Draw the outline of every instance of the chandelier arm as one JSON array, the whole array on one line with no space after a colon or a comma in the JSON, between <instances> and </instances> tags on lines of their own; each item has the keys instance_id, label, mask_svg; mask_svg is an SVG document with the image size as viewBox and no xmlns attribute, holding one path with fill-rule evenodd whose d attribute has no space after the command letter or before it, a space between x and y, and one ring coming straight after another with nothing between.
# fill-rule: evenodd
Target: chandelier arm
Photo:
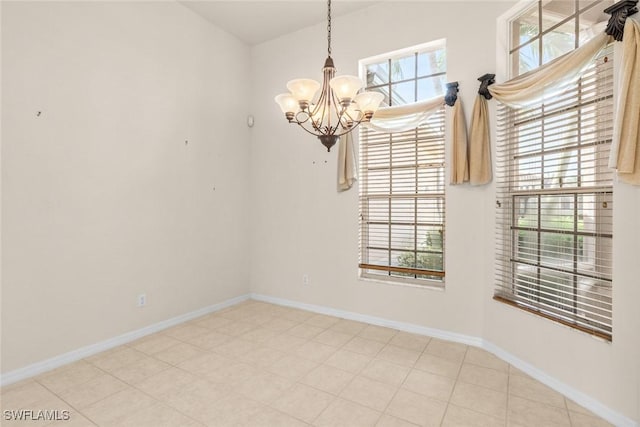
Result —
<instances>
[{"instance_id":1,"label":"chandelier arm","mask_svg":"<svg viewBox=\"0 0 640 427\"><path fill-rule=\"evenodd\" d=\"M317 127L313 126L313 130L314 130L320 133L316 133L308 129L305 125L306 122L299 122L295 121L290 123L295 123L300 126L303 130L310 134L314 136L319 137L325 135Z\"/></svg>"},{"instance_id":2,"label":"chandelier arm","mask_svg":"<svg viewBox=\"0 0 640 427\"><path fill-rule=\"evenodd\" d=\"M339 137L351 132L352 131L358 127L362 122L363 121L354 121L352 126L342 132L333 135Z\"/></svg>"}]
</instances>

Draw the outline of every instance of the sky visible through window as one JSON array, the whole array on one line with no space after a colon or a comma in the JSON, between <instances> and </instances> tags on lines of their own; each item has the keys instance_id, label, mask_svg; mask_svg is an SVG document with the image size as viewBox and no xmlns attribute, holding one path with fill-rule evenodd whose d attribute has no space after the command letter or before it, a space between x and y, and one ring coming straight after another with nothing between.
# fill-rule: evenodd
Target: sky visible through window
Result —
<instances>
[{"instance_id":1,"label":"sky visible through window","mask_svg":"<svg viewBox=\"0 0 640 427\"><path fill-rule=\"evenodd\" d=\"M366 78L367 90L381 92L385 97L383 105L403 105L435 97L444 93L446 81L446 51L443 47L427 52L418 52L395 58L386 59L366 66Z\"/></svg>"}]
</instances>

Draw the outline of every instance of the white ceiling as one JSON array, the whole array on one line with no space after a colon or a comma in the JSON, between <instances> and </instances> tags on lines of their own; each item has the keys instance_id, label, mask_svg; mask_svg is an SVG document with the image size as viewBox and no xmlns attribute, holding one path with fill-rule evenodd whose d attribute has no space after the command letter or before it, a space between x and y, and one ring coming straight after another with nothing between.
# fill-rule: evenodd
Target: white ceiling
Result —
<instances>
[{"instance_id":1,"label":"white ceiling","mask_svg":"<svg viewBox=\"0 0 640 427\"><path fill-rule=\"evenodd\" d=\"M182 4L215 25L234 35L246 43L251 45L258 44L318 23L326 22L327 6L326 1L316 0L301 0L277 1L265 0L259 1L237 0L178 0ZM341 1L332 1L332 17L340 16L371 5L377 2L358 0L343 0Z\"/></svg>"}]
</instances>

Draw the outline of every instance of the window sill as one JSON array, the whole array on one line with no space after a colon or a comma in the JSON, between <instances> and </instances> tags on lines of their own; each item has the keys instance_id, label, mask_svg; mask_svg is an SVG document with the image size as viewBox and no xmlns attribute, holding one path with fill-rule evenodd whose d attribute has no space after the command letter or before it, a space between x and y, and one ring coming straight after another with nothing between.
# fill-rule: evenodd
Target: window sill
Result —
<instances>
[{"instance_id":1,"label":"window sill","mask_svg":"<svg viewBox=\"0 0 640 427\"><path fill-rule=\"evenodd\" d=\"M564 326L572 330L578 331L587 335L588 335L597 340L606 343L611 344L612 340L612 335L597 331L592 330L586 327L567 321L546 313L541 310L523 305L504 297L494 295L493 300L498 302L518 309L535 316L543 318Z\"/></svg>"},{"instance_id":2,"label":"window sill","mask_svg":"<svg viewBox=\"0 0 640 427\"><path fill-rule=\"evenodd\" d=\"M426 290L444 292L445 290L445 281L425 281L424 284L417 283L403 278L385 278L366 275L360 273L357 280L364 282L370 282L393 286L406 287Z\"/></svg>"}]
</instances>

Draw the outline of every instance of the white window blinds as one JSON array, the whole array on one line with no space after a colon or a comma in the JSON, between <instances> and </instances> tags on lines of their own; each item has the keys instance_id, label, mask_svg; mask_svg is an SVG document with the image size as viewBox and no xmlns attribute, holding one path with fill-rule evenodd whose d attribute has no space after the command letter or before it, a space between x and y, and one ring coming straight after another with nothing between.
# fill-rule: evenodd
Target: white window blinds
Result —
<instances>
[{"instance_id":1,"label":"white window blinds","mask_svg":"<svg viewBox=\"0 0 640 427\"><path fill-rule=\"evenodd\" d=\"M398 133L385 133L367 129L361 129L360 150L361 161L360 198L360 266L363 277L423 283L427 280L443 281L444 275L444 233L445 199L444 140L445 112L443 107L432 115L427 123L414 130Z\"/></svg>"},{"instance_id":2,"label":"white window blinds","mask_svg":"<svg viewBox=\"0 0 640 427\"><path fill-rule=\"evenodd\" d=\"M496 298L607 339L612 335L611 301L612 283L612 172L607 166L613 127L613 50L611 45L601 52L581 77L578 83L562 93L546 96L541 102L518 109L501 106L498 119L497 187L497 239Z\"/></svg>"}]
</instances>

